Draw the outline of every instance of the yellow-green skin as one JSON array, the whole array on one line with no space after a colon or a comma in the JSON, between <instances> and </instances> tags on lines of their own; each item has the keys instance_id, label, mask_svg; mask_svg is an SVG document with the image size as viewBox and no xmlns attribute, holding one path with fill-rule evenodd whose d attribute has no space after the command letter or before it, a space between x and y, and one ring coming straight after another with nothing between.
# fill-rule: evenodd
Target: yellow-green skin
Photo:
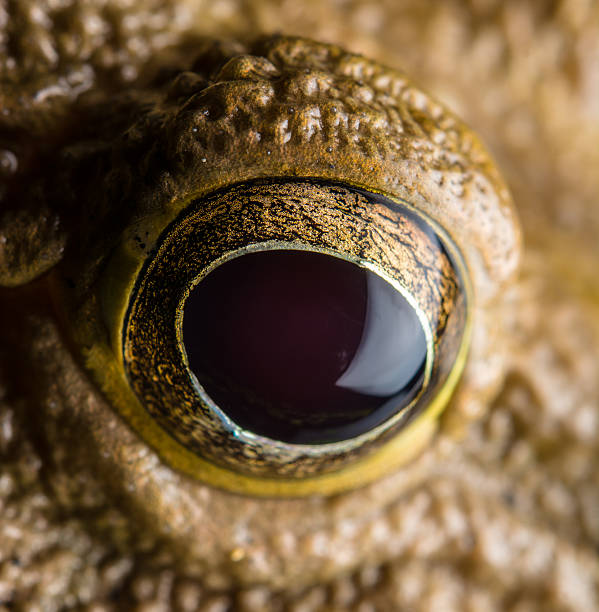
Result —
<instances>
[{"instance_id":1,"label":"yellow-green skin","mask_svg":"<svg viewBox=\"0 0 599 612\"><path fill-rule=\"evenodd\" d=\"M13 288L0 292L0 609L181 610L392 610L396 609L449 610L591 610L599 608L599 284L596 279L599 229L599 113L596 75L599 71L599 8L595 3L451 2L326 3L190 2L66 2L59 8L23 0L1 9L0 162L0 280ZM285 171L349 180L356 156L337 155L334 168L323 165L325 141L306 143L292 134L297 153L285 157L283 145L220 151L228 167L194 156L196 164L213 167L172 182L154 164L146 193L119 146L112 149L103 175L87 174L77 160L93 158L93 147L144 115L126 109L164 109L163 93L151 93L146 78L157 64L187 67L201 45L198 36L228 36L243 41L222 46L225 55L245 49L244 41L275 30L326 40L402 68L477 128L502 169L523 223L525 250L520 281L514 277L520 246L506 189L475 138L441 108L444 138L426 118L436 104L408 82L412 94L403 106L424 129L422 137L456 158L440 170L455 181L435 188L426 155L417 156L416 170L396 170L384 142L400 142L404 159L418 149L391 124L389 141L382 140L376 104L370 115L376 128L367 133L382 162L372 173L364 164L358 182L427 205L465 252L477 299L472 351L463 382L436 432L431 431L410 461L364 488L330 497L283 499L241 496L208 487L172 469L129 428L90 379L77 338L86 318L70 319L53 273L39 277L60 261L61 270L77 270L83 308L94 289L94 267L121 233L159 225L175 213L169 203L244 177L245 168L258 168L262 176ZM156 114L129 134L149 161ZM332 68L327 63L316 78L297 79L294 92L300 105ZM132 186L131 208L112 217L110 208L120 195L109 186ZM372 107L368 83L343 92L346 103ZM476 216L472 186L488 180L489 207ZM246 79L249 67L242 63L222 79ZM320 47L304 43L308 62L318 64ZM78 143L67 162L57 154L70 143ZM36 182L54 164L65 173ZM357 71L370 63L343 55ZM260 79L272 68L262 61Z\"/></svg>"}]
</instances>

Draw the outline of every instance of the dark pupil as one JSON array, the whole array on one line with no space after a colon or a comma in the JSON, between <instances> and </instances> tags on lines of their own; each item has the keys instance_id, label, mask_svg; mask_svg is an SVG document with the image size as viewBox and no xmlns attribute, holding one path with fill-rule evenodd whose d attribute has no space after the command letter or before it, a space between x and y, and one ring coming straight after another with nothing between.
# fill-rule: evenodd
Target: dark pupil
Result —
<instances>
[{"instance_id":1,"label":"dark pupil","mask_svg":"<svg viewBox=\"0 0 599 612\"><path fill-rule=\"evenodd\" d=\"M329 255L305 251L270 250L246 254L222 264L204 278L191 293L184 307L183 337L191 369L209 396L236 424L249 431L281 441L299 444L329 443L357 436L380 424L410 402L422 385L427 351L425 335L415 311L400 293L380 277L357 265Z\"/></svg>"}]
</instances>

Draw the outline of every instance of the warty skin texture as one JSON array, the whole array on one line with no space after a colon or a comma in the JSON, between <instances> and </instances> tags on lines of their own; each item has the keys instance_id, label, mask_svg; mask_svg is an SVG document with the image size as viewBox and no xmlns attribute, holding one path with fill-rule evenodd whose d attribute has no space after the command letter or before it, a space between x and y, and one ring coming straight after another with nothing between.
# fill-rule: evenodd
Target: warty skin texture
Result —
<instances>
[{"instance_id":1,"label":"warty skin texture","mask_svg":"<svg viewBox=\"0 0 599 612\"><path fill-rule=\"evenodd\" d=\"M73 107L85 88L100 99L109 91L128 89L158 56L165 64L186 64L172 47L197 48L196 34L245 38L276 29L339 43L404 69L450 105L480 132L503 169L523 222L526 248L520 289L505 294L506 331L494 339L507 377L493 381L493 361L467 374L489 390L478 402L456 401L446 412L443 429L426 450L404 469L352 495L301 500L251 500L199 487L204 523L202 544L186 541L184 503L190 482L171 470L122 423L77 363L67 324L60 322L47 299L47 279L2 293L0 451L2 455L0 541L0 600L16 609L262 610L427 609L597 609L599 514L597 471L597 283L594 277L597 255L599 179L596 174L598 127L596 93L598 9L594 3L443 3L336 4L194 3L159 4L81 3L66 9L25 2L4 7L4 82L2 89L3 168L6 178L1 243L10 268L26 280L55 262L72 227L61 227L60 215L50 208L40 216L39 200L19 179L68 140Z\"/></svg>"}]
</instances>

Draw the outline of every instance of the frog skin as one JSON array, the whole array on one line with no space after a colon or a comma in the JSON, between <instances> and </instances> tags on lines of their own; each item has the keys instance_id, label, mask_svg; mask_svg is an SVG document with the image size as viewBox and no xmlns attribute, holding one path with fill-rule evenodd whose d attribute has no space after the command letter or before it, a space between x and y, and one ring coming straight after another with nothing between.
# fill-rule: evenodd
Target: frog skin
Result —
<instances>
[{"instance_id":1,"label":"frog skin","mask_svg":"<svg viewBox=\"0 0 599 612\"><path fill-rule=\"evenodd\" d=\"M0 354L0 610L443 610L599 610L599 520L598 429L599 285L596 274L599 228L599 106L599 6L592 2L352 2L122 2L22 2L1 4L0 170L3 174L0 249L2 332ZM55 266L65 265L73 235L92 236L95 223L82 195L93 199L98 179L89 169L117 172L123 167L77 163L94 158L99 127L108 135L133 124L131 109L154 108L158 81L185 89L187 81L172 75L188 68L207 36L223 39L205 62L245 49L258 34L279 31L335 43L406 71L447 104L480 133L501 168L521 217L524 248L519 279L513 276L514 262L496 261L501 295L496 331L488 336L486 359L470 359L463 383L426 448L395 472L357 490L326 496L280 499L243 496L205 486L171 468L124 423L89 377L57 297L52 299ZM54 174L68 149L78 174ZM137 126L143 148L151 121ZM130 221L125 210L113 222L120 227ZM321 47L305 42L308 58ZM199 530L191 539L188 524Z\"/></svg>"}]
</instances>

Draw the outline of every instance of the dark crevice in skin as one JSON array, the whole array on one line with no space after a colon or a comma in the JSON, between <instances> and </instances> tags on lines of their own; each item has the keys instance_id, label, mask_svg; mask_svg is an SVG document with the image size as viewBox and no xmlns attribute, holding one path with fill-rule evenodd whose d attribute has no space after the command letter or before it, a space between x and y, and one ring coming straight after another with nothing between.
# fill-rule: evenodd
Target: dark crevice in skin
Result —
<instances>
[{"instance_id":1,"label":"dark crevice in skin","mask_svg":"<svg viewBox=\"0 0 599 612\"><path fill-rule=\"evenodd\" d=\"M25 354L22 349L23 339L31 336L35 317L48 317L49 310L45 288L45 277L32 284L18 289L0 289L0 318L4 321L11 321L11 325L4 328L3 343L2 367L6 375L6 382L9 386L6 399L10 402L11 398L28 398L26 403L19 402L20 409L15 413L20 422L20 426L29 431L47 470L57 469L52 463L50 450L42 433L43 425L39 408L45 398L36 394L37 386L33 386L30 375L23 376L31 365L31 357ZM52 489L43 469L40 473L42 479L42 483L46 493L52 496ZM23 312L27 313L24 319Z\"/></svg>"},{"instance_id":2,"label":"dark crevice in skin","mask_svg":"<svg viewBox=\"0 0 599 612\"><path fill-rule=\"evenodd\" d=\"M53 498L55 493L50 474L59 468L53 461L51 449L43 432L44 426L43 410L39 408L45 404L44 388L32 383L30 372L34 357L25 353L21 349L23 339L34 335L35 319L41 320L51 315L46 292L46 277L42 278L30 285L16 289L0 289L0 318L12 322L7 331L10 335L3 338L10 351L10 358L3 359L2 365L8 375L7 379L11 386L8 397L9 402L11 394L16 398L27 398L26 403L20 403L16 415L20 425L28 434L28 439L32 440L37 453L42 461L42 467L38 473L45 494ZM63 520L71 514L66 509L61 513L60 505L52 509L59 512L53 518L57 520ZM27 314L23 317L25 305ZM25 379L22 375L29 372Z\"/></svg>"},{"instance_id":3,"label":"dark crevice in skin","mask_svg":"<svg viewBox=\"0 0 599 612\"><path fill-rule=\"evenodd\" d=\"M57 170L57 152L78 137L81 126L85 124L85 118L77 115L74 109L70 109L72 113L67 122L56 121L50 130L38 129L34 126L3 126L0 116L0 149L6 149L14 153L19 161L16 172L10 176L2 176L2 192L0 192L0 202L4 212L11 210L22 210L24 205L35 209L46 200L46 182ZM59 198L52 204L58 207L63 200Z\"/></svg>"}]
</instances>

